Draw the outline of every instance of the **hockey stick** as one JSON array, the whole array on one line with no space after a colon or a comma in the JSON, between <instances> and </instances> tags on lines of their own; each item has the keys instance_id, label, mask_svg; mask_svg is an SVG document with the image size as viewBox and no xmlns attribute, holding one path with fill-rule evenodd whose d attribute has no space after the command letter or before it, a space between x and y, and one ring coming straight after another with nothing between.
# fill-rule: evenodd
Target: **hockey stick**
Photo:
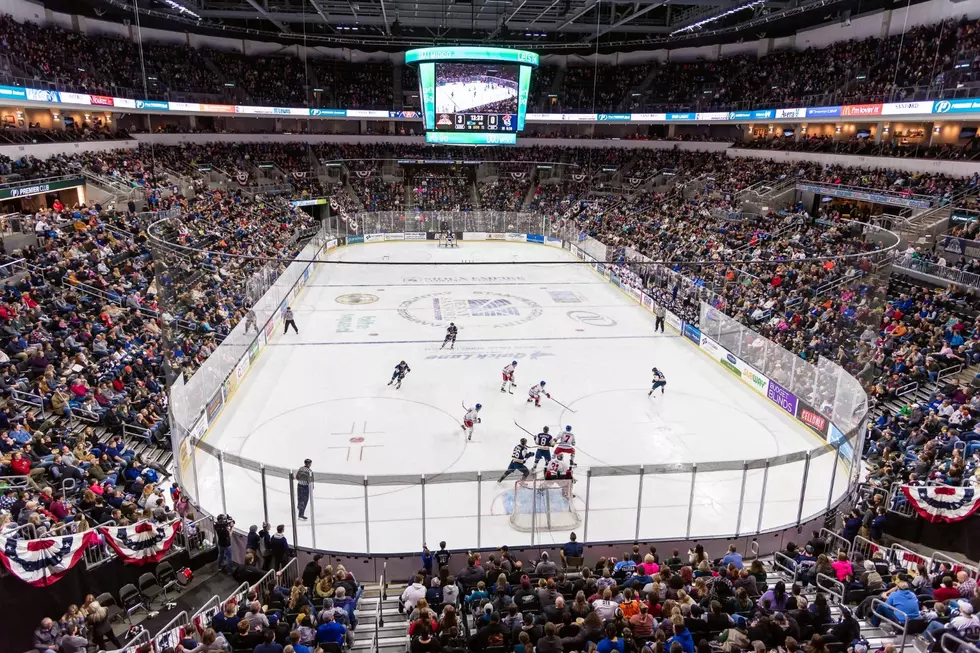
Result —
<instances>
[{"instance_id":1,"label":"hockey stick","mask_svg":"<svg viewBox=\"0 0 980 653\"><path fill-rule=\"evenodd\" d=\"M537 437L536 436L525 428L520 425L515 419L513 424L533 438Z\"/></svg>"},{"instance_id":2,"label":"hockey stick","mask_svg":"<svg viewBox=\"0 0 980 653\"><path fill-rule=\"evenodd\" d=\"M550 397L552 401L553 401L567 410L574 413L577 412L573 409L572 409L564 404L557 400L552 397Z\"/></svg>"}]
</instances>

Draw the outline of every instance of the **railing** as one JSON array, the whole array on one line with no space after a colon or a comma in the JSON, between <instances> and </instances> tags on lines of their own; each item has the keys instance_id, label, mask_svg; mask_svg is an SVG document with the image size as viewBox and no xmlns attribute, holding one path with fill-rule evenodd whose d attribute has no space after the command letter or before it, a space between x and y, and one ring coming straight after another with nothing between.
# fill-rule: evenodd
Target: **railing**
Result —
<instances>
[{"instance_id":1,"label":"railing","mask_svg":"<svg viewBox=\"0 0 980 653\"><path fill-rule=\"evenodd\" d=\"M954 375L960 372L964 369L964 364L960 363L946 368L940 371L937 375L937 381L940 381L944 379Z\"/></svg>"},{"instance_id":2,"label":"railing","mask_svg":"<svg viewBox=\"0 0 980 653\"><path fill-rule=\"evenodd\" d=\"M896 514L906 518L912 518L916 516L915 508L907 501L902 490L902 485L899 481L891 485L886 503L886 508L887 512Z\"/></svg>"},{"instance_id":3,"label":"railing","mask_svg":"<svg viewBox=\"0 0 980 653\"><path fill-rule=\"evenodd\" d=\"M938 569L939 565L945 563L950 565L951 574L955 575L959 571L964 571L972 578L976 580L980 578L980 569L976 566L951 557L941 552L935 551L929 561L928 569L932 572Z\"/></svg>"},{"instance_id":4,"label":"railing","mask_svg":"<svg viewBox=\"0 0 980 653\"><path fill-rule=\"evenodd\" d=\"M792 583L796 582L798 574L798 566L795 561L784 554L780 552L775 552L773 558L773 567L790 577Z\"/></svg>"},{"instance_id":5,"label":"railing","mask_svg":"<svg viewBox=\"0 0 980 653\"><path fill-rule=\"evenodd\" d=\"M186 611L181 611L169 622L162 628L158 632L152 641L156 651L163 651L169 648L176 649L185 635L190 633L192 625L191 621Z\"/></svg>"},{"instance_id":6,"label":"railing","mask_svg":"<svg viewBox=\"0 0 980 653\"><path fill-rule=\"evenodd\" d=\"M827 544L827 551L842 551L846 553L850 552L852 545L848 540L836 533L826 528L822 528L819 533L821 537Z\"/></svg>"},{"instance_id":7,"label":"railing","mask_svg":"<svg viewBox=\"0 0 980 653\"><path fill-rule=\"evenodd\" d=\"M24 392L19 390L11 390L11 396L12 400L18 403L30 406L39 410L44 410L44 399L41 395L28 392Z\"/></svg>"},{"instance_id":8,"label":"railing","mask_svg":"<svg viewBox=\"0 0 980 653\"><path fill-rule=\"evenodd\" d=\"M899 544L892 544L890 547L890 556L894 564L912 572L916 571L919 565L924 565L928 561L923 556Z\"/></svg>"},{"instance_id":9,"label":"railing","mask_svg":"<svg viewBox=\"0 0 980 653\"><path fill-rule=\"evenodd\" d=\"M818 590L830 595L834 599L833 603L840 605L845 604L845 594L846 590L844 584L836 579L822 573L818 573L815 580L815 584Z\"/></svg>"},{"instance_id":10,"label":"railing","mask_svg":"<svg viewBox=\"0 0 980 653\"><path fill-rule=\"evenodd\" d=\"M888 624L894 628L896 632L901 634L901 641L899 646L896 647L899 652L904 651L905 644L907 639L909 615L887 604L878 598L873 598L871 605L871 612L881 621ZM898 616L902 616L902 621L898 621Z\"/></svg>"},{"instance_id":11,"label":"railing","mask_svg":"<svg viewBox=\"0 0 980 653\"><path fill-rule=\"evenodd\" d=\"M868 194L879 196L883 198L891 198L897 201L912 201L923 205L922 208L935 207L940 200L938 196L913 193L891 188L883 189L865 186L856 186L823 181L807 180L794 180L798 183L838 190L861 195Z\"/></svg>"},{"instance_id":12,"label":"railing","mask_svg":"<svg viewBox=\"0 0 980 653\"><path fill-rule=\"evenodd\" d=\"M136 636L129 640L123 648L118 649L118 653L139 653L146 650L146 647L150 645L153 641L149 632L145 627L139 626L140 630Z\"/></svg>"},{"instance_id":13,"label":"railing","mask_svg":"<svg viewBox=\"0 0 980 653\"><path fill-rule=\"evenodd\" d=\"M980 288L980 275L958 269L916 259L911 256L904 256L893 261L893 266L901 270L915 272L973 288Z\"/></svg>"},{"instance_id":14,"label":"railing","mask_svg":"<svg viewBox=\"0 0 980 653\"><path fill-rule=\"evenodd\" d=\"M223 604L217 595L214 595L203 604L191 617L191 621L199 637L211 624L213 618L223 610Z\"/></svg>"},{"instance_id":15,"label":"railing","mask_svg":"<svg viewBox=\"0 0 980 653\"><path fill-rule=\"evenodd\" d=\"M221 602L222 611L229 602L237 606L242 606L247 598L249 592L251 588L247 583L242 583Z\"/></svg>"},{"instance_id":16,"label":"railing","mask_svg":"<svg viewBox=\"0 0 980 653\"><path fill-rule=\"evenodd\" d=\"M875 543L868 539L861 536L856 536L852 544L852 552L856 552L861 553L866 560L871 560L876 552L887 550L883 547Z\"/></svg>"},{"instance_id":17,"label":"railing","mask_svg":"<svg viewBox=\"0 0 980 653\"><path fill-rule=\"evenodd\" d=\"M281 587L291 587L294 581L299 577L300 573L298 565L298 558L293 558L281 569L276 572L277 580L277 585Z\"/></svg>"},{"instance_id":18,"label":"railing","mask_svg":"<svg viewBox=\"0 0 980 653\"><path fill-rule=\"evenodd\" d=\"M216 545L216 539L212 517L203 517L192 522L184 521L178 535L183 542L184 549L188 552L189 557L193 558L211 551Z\"/></svg>"},{"instance_id":19,"label":"railing","mask_svg":"<svg viewBox=\"0 0 980 653\"><path fill-rule=\"evenodd\" d=\"M940 637L940 645L944 653L980 653L980 646L978 642L964 639L954 632L948 631L942 631Z\"/></svg>"},{"instance_id":20,"label":"railing","mask_svg":"<svg viewBox=\"0 0 980 653\"><path fill-rule=\"evenodd\" d=\"M90 570L108 562L117 557L115 550L107 543L104 536L100 532L97 544L87 547L84 551L86 569ZM113 527L117 525L114 519L97 526Z\"/></svg>"},{"instance_id":21,"label":"railing","mask_svg":"<svg viewBox=\"0 0 980 653\"><path fill-rule=\"evenodd\" d=\"M0 280L4 280L27 270L25 259L19 259L0 266Z\"/></svg>"}]
</instances>

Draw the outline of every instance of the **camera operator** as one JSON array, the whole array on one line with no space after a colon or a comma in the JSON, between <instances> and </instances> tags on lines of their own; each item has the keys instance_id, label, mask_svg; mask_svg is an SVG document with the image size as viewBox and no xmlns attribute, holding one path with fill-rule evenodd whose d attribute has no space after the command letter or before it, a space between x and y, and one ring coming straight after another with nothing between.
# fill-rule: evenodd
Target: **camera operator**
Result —
<instances>
[{"instance_id":1,"label":"camera operator","mask_svg":"<svg viewBox=\"0 0 980 653\"><path fill-rule=\"evenodd\" d=\"M216 519L214 525L218 555L217 559L219 572L233 573L234 569L232 557L232 547L231 536L235 523L230 515L220 514Z\"/></svg>"}]
</instances>

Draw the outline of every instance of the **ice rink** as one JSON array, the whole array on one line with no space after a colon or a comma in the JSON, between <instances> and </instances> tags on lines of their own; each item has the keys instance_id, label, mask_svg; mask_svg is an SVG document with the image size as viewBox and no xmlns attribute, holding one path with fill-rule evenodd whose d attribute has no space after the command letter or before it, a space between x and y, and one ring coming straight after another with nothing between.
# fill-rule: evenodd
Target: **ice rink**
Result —
<instances>
[{"instance_id":1,"label":"ice rink","mask_svg":"<svg viewBox=\"0 0 980 653\"><path fill-rule=\"evenodd\" d=\"M455 113L464 112L476 107L517 97L517 86L511 87L495 84L488 84L482 81L467 82L461 82L441 84L436 89L436 113Z\"/></svg>"},{"instance_id":2,"label":"ice rink","mask_svg":"<svg viewBox=\"0 0 980 653\"><path fill-rule=\"evenodd\" d=\"M586 468L699 462L690 521L691 537L736 533L743 471L711 471L711 462L773 458L818 447L822 442L668 328L666 334L654 333L652 315L564 250L538 245L499 242L461 242L459 249L445 249L427 241L357 245L335 251L330 260L385 265L320 265L293 307L300 332L274 336L207 436L207 442L231 454L266 464L297 468L309 456L316 472L370 477L366 535L364 485L318 482L313 493L317 547L334 551L404 552L418 550L423 538L423 485L383 485L385 475L424 475L433 481L452 480L452 472L488 472L483 482L429 482L424 486L425 536L430 544L446 538L456 547L530 543L530 534L512 530L507 513L514 482L496 483L522 433L515 421L535 433L547 424L554 433L571 424L577 437L576 504L583 515ZM593 476L590 487L589 540L633 539L640 503L640 534L653 539L687 534L692 473L648 474L636 474ZM759 518L764 469L748 472L740 532L772 528L797 521L804 463L779 465L775 460L768 472L765 509ZM260 473L224 462L227 509L242 527L263 522ZM834 455L823 455L811 461L803 518L826 508ZM199 455L196 469L204 507L220 513L220 490L216 460ZM268 477L267 499L271 523L290 523L288 481ZM479 402L484 406L473 440L467 443L460 425L463 408ZM568 410L545 398L540 409L525 402L529 386L541 380ZM500 393L502 366L518 360L515 394ZM667 376L666 394L647 398L654 364ZM399 391L387 384L398 361L405 360L412 370ZM449 321L460 327L455 351L439 350ZM313 545L313 521L299 525L300 544ZM534 541L566 541L567 532L537 533ZM846 491L846 471L839 466L834 497ZM490 261L494 265L429 265Z\"/></svg>"}]
</instances>

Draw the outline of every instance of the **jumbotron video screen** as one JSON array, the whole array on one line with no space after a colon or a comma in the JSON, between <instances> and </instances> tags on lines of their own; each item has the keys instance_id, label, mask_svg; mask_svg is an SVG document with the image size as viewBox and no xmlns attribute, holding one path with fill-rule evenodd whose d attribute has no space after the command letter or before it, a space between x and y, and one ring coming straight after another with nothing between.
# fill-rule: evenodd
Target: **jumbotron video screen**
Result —
<instances>
[{"instance_id":1,"label":"jumbotron video screen","mask_svg":"<svg viewBox=\"0 0 980 653\"><path fill-rule=\"evenodd\" d=\"M435 63L436 87L436 130L473 131L517 131L520 67L516 65L501 65L478 63Z\"/></svg>"},{"instance_id":2,"label":"jumbotron video screen","mask_svg":"<svg viewBox=\"0 0 980 653\"><path fill-rule=\"evenodd\" d=\"M533 67L539 64L539 55L526 51L492 47L457 46L416 49L406 52L406 64L417 65L427 141L432 143L484 145L489 144L514 144L518 133L523 130Z\"/></svg>"}]
</instances>

